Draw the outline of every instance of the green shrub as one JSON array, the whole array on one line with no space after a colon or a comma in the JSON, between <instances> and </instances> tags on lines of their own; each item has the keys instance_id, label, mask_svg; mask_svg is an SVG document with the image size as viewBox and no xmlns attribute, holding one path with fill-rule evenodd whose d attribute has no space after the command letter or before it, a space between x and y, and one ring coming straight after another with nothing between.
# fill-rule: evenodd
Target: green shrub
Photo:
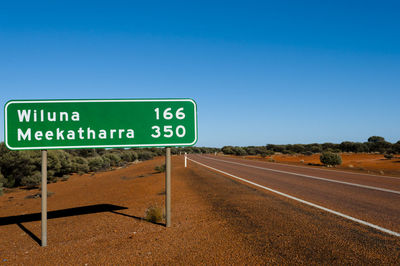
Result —
<instances>
[{"instance_id":1,"label":"green shrub","mask_svg":"<svg viewBox=\"0 0 400 266\"><path fill-rule=\"evenodd\" d=\"M268 150L264 150L266 151L262 151L260 155L262 156L260 157L266 158L264 157L269 156L274 155L274 151Z\"/></svg>"},{"instance_id":2,"label":"green shrub","mask_svg":"<svg viewBox=\"0 0 400 266\"><path fill-rule=\"evenodd\" d=\"M312 153L318 153L322 151L322 149L321 145L317 144L312 144L314 145L311 145L310 149Z\"/></svg>"},{"instance_id":3,"label":"green shrub","mask_svg":"<svg viewBox=\"0 0 400 266\"><path fill-rule=\"evenodd\" d=\"M88 162L89 170L92 171L98 171L102 169L103 167L103 158L99 156L95 156L95 157L88 158Z\"/></svg>"},{"instance_id":4,"label":"green shrub","mask_svg":"<svg viewBox=\"0 0 400 266\"><path fill-rule=\"evenodd\" d=\"M161 208L157 206L150 206L145 212L145 220L154 223L158 223L162 221L163 217L163 212L162 208Z\"/></svg>"},{"instance_id":5,"label":"green shrub","mask_svg":"<svg viewBox=\"0 0 400 266\"><path fill-rule=\"evenodd\" d=\"M19 186L20 182L23 177L32 175L36 171L40 170L41 164L41 158L40 151L12 151L5 147L4 143L0 143L0 164L1 172L7 180L7 182L3 184L6 187L10 187Z\"/></svg>"},{"instance_id":6,"label":"green shrub","mask_svg":"<svg viewBox=\"0 0 400 266\"><path fill-rule=\"evenodd\" d=\"M247 155L247 153L245 149L241 147L234 147L233 150L235 155L239 156L243 156Z\"/></svg>"},{"instance_id":7,"label":"green shrub","mask_svg":"<svg viewBox=\"0 0 400 266\"><path fill-rule=\"evenodd\" d=\"M61 164L61 168L54 174L59 177L60 177L66 174L69 174L73 172L72 160L73 156L72 156L68 153L62 150L61 149L57 155Z\"/></svg>"},{"instance_id":8,"label":"green shrub","mask_svg":"<svg viewBox=\"0 0 400 266\"><path fill-rule=\"evenodd\" d=\"M152 152L144 150L139 150L137 151L138 159L141 160L149 160L153 158L154 156L154 154Z\"/></svg>"},{"instance_id":9,"label":"green shrub","mask_svg":"<svg viewBox=\"0 0 400 266\"><path fill-rule=\"evenodd\" d=\"M283 149L282 154L286 154L293 155L295 154L295 152L291 150L284 150Z\"/></svg>"},{"instance_id":10,"label":"green shrub","mask_svg":"<svg viewBox=\"0 0 400 266\"><path fill-rule=\"evenodd\" d=\"M4 187L11 188L15 186L16 186L16 179L12 176L10 176L7 178L7 182L3 184Z\"/></svg>"},{"instance_id":11,"label":"green shrub","mask_svg":"<svg viewBox=\"0 0 400 266\"><path fill-rule=\"evenodd\" d=\"M166 166L164 163L163 165L157 166L154 168L155 171L159 173L165 172L166 168Z\"/></svg>"},{"instance_id":12,"label":"green shrub","mask_svg":"<svg viewBox=\"0 0 400 266\"><path fill-rule=\"evenodd\" d=\"M103 155L101 156L102 160L102 165L101 170L103 170L107 169L111 167L111 159L107 156Z\"/></svg>"},{"instance_id":13,"label":"green shrub","mask_svg":"<svg viewBox=\"0 0 400 266\"><path fill-rule=\"evenodd\" d=\"M389 160L393 159L394 157L394 155L392 154L384 154L384 157Z\"/></svg>"},{"instance_id":14,"label":"green shrub","mask_svg":"<svg viewBox=\"0 0 400 266\"><path fill-rule=\"evenodd\" d=\"M128 150L123 152L120 155L122 160L126 162L132 162L136 160L137 158L138 160L138 155L137 153L133 151Z\"/></svg>"},{"instance_id":15,"label":"green shrub","mask_svg":"<svg viewBox=\"0 0 400 266\"><path fill-rule=\"evenodd\" d=\"M330 166L334 166L339 165L342 163L342 159L340 155L339 154L327 151L325 152L323 152L320 156L320 161L325 165Z\"/></svg>"},{"instance_id":16,"label":"green shrub","mask_svg":"<svg viewBox=\"0 0 400 266\"><path fill-rule=\"evenodd\" d=\"M1 173L0 171L0 183L3 185L1 187L6 183L9 181L5 178L4 177Z\"/></svg>"},{"instance_id":17,"label":"green shrub","mask_svg":"<svg viewBox=\"0 0 400 266\"><path fill-rule=\"evenodd\" d=\"M59 176L56 175L54 170L48 170L47 173L47 183L56 183L58 180Z\"/></svg>"},{"instance_id":18,"label":"green shrub","mask_svg":"<svg viewBox=\"0 0 400 266\"><path fill-rule=\"evenodd\" d=\"M0 196L4 195L3 194L3 183L0 183Z\"/></svg>"},{"instance_id":19,"label":"green shrub","mask_svg":"<svg viewBox=\"0 0 400 266\"><path fill-rule=\"evenodd\" d=\"M47 166L48 172L51 171L52 171L52 175L48 173L48 176L52 176L56 173L60 172L62 166L59 154L60 151L56 150L50 150L49 152L48 150L47 161Z\"/></svg>"},{"instance_id":20,"label":"green shrub","mask_svg":"<svg viewBox=\"0 0 400 266\"><path fill-rule=\"evenodd\" d=\"M222 147L221 151L225 154L234 154L234 151L232 146L225 146L223 147Z\"/></svg>"},{"instance_id":21,"label":"green shrub","mask_svg":"<svg viewBox=\"0 0 400 266\"><path fill-rule=\"evenodd\" d=\"M71 164L72 168L72 172L79 173L85 173L89 172L90 169L89 168L88 160L85 158L78 156L76 156L72 158L72 162Z\"/></svg>"},{"instance_id":22,"label":"green shrub","mask_svg":"<svg viewBox=\"0 0 400 266\"><path fill-rule=\"evenodd\" d=\"M35 171L33 175L27 176L22 178L20 182L20 185L25 186L28 188L33 188L39 186L41 183L41 172L37 171Z\"/></svg>"},{"instance_id":23,"label":"green shrub","mask_svg":"<svg viewBox=\"0 0 400 266\"><path fill-rule=\"evenodd\" d=\"M244 149L248 155L257 155L257 149L255 147L251 146L249 147L244 147Z\"/></svg>"},{"instance_id":24,"label":"green shrub","mask_svg":"<svg viewBox=\"0 0 400 266\"><path fill-rule=\"evenodd\" d=\"M103 155L102 156L103 160L107 161L108 158L110 166L120 166L122 161L121 158L118 154L114 153L107 153Z\"/></svg>"}]
</instances>

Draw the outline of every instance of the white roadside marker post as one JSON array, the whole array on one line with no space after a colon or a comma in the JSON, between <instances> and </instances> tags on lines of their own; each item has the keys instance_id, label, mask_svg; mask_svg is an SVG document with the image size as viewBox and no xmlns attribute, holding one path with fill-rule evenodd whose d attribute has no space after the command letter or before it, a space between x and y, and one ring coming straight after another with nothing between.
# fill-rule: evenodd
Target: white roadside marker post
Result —
<instances>
[{"instance_id":1,"label":"white roadside marker post","mask_svg":"<svg viewBox=\"0 0 400 266\"><path fill-rule=\"evenodd\" d=\"M41 183L41 209L42 207L41 214L41 244L42 248L47 246L47 150L42 150L42 165L41 172L42 170Z\"/></svg>"},{"instance_id":2,"label":"white roadside marker post","mask_svg":"<svg viewBox=\"0 0 400 266\"><path fill-rule=\"evenodd\" d=\"M167 147L169 148L166 148L166 161L165 166L166 164L165 184L165 199L166 219L166 227L170 227L171 225L171 148Z\"/></svg>"},{"instance_id":3,"label":"white roadside marker post","mask_svg":"<svg viewBox=\"0 0 400 266\"><path fill-rule=\"evenodd\" d=\"M187 166L187 153L185 152L184 159L184 163L186 169Z\"/></svg>"}]
</instances>

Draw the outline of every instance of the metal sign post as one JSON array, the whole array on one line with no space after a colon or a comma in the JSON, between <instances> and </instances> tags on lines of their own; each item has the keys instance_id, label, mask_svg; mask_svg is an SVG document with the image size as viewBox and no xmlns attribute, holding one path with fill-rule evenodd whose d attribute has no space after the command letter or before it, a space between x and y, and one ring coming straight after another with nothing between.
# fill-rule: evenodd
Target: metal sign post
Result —
<instances>
[{"instance_id":1,"label":"metal sign post","mask_svg":"<svg viewBox=\"0 0 400 266\"><path fill-rule=\"evenodd\" d=\"M165 188L166 192L165 197L166 220L166 227L170 227L171 225L171 148L169 147L167 148L166 149L166 159L165 166L166 164L165 184Z\"/></svg>"},{"instance_id":2,"label":"metal sign post","mask_svg":"<svg viewBox=\"0 0 400 266\"><path fill-rule=\"evenodd\" d=\"M41 213L41 246L45 247L46 245L47 247L47 150L42 150L42 167L41 172L42 170L41 183L41 206L42 210Z\"/></svg>"}]
</instances>

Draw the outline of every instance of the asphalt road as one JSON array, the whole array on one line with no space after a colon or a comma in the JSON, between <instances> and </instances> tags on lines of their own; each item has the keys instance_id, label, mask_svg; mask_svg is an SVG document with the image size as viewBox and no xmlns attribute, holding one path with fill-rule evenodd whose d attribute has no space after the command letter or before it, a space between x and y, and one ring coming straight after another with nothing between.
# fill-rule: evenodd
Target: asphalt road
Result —
<instances>
[{"instance_id":1,"label":"asphalt road","mask_svg":"<svg viewBox=\"0 0 400 266\"><path fill-rule=\"evenodd\" d=\"M263 162L232 158L223 156L201 155L189 155L188 158L211 168L224 172L223 174L238 177L269 189L269 193L273 190L294 198L294 201L301 200L318 206L343 215L344 219L354 219L365 223L364 226L371 227L381 231L389 230L389 234L400 236L400 178L353 173L333 170L315 169L315 168Z\"/></svg>"}]
</instances>

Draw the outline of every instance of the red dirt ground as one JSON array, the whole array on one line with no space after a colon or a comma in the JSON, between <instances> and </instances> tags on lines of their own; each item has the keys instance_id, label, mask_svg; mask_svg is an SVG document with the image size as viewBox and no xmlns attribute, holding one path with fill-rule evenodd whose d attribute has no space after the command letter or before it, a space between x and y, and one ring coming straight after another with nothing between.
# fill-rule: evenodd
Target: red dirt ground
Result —
<instances>
[{"instance_id":1,"label":"red dirt ground","mask_svg":"<svg viewBox=\"0 0 400 266\"><path fill-rule=\"evenodd\" d=\"M374 174L383 175L400 176L400 155L396 155L394 159L389 160L385 158L383 154L347 153L341 153L342 161L342 165L336 166L334 169L353 171ZM304 155L289 155L278 154L263 158L259 156L243 156L243 158L257 160L265 161L269 161L274 160L275 162L292 164L308 166L308 164L314 164L309 167L322 167L319 158L320 154L314 154L310 156Z\"/></svg>"},{"instance_id":2,"label":"red dirt ground","mask_svg":"<svg viewBox=\"0 0 400 266\"><path fill-rule=\"evenodd\" d=\"M221 265L244 264L254 265L269 264L397 264L400 256L400 239L376 231L290 200L246 185L189 162L189 168L183 168L183 157L173 156L172 183L172 228L166 228L161 224L153 224L142 219L147 208L152 205L164 206L164 174L154 174L154 167L163 163L162 157L113 171L82 175L72 175L68 181L48 184L48 190L55 193L48 200L48 247L40 247L40 198L26 198L39 191L19 190L0 196L0 265L89 265L176 264L181 265L216 264Z\"/></svg>"}]
</instances>

